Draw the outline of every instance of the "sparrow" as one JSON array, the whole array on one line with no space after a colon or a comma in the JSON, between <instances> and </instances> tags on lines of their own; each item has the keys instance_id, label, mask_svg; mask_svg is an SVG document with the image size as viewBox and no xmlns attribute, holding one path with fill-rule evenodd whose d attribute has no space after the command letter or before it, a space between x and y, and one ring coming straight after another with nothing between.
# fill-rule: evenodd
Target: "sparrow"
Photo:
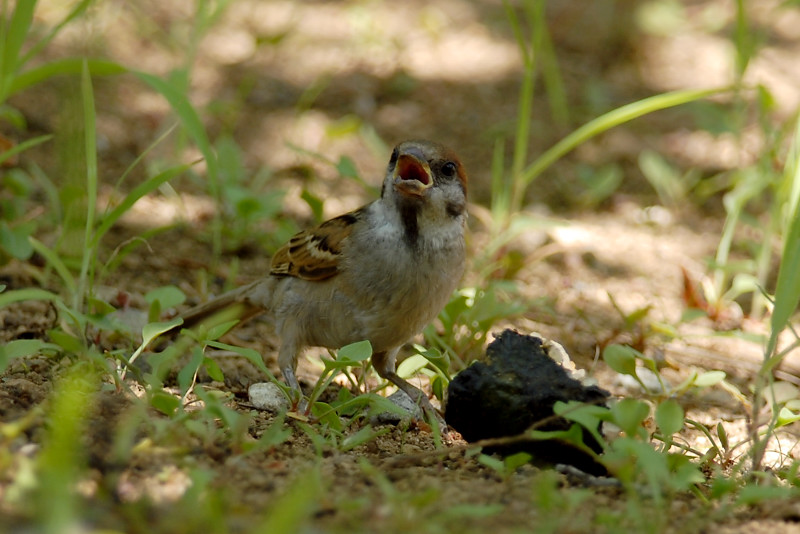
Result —
<instances>
[{"instance_id":1,"label":"sparrow","mask_svg":"<svg viewBox=\"0 0 800 534\"><path fill-rule=\"evenodd\" d=\"M459 283L465 268L465 228L467 217L467 177L464 167L454 152L438 143L424 140L409 140L396 145L391 155L378 199L362 207L299 233L275 253L266 276L182 313L183 327L191 327L223 310L235 309L235 316L243 321L263 314L280 338L278 362L283 378L300 399L304 399L295 373L299 355L305 347L314 346L336 349L351 343L368 339L373 349L371 361L379 376L395 385L432 416L437 415L425 393L395 373L398 350L436 317L446 304Z\"/></svg>"}]
</instances>

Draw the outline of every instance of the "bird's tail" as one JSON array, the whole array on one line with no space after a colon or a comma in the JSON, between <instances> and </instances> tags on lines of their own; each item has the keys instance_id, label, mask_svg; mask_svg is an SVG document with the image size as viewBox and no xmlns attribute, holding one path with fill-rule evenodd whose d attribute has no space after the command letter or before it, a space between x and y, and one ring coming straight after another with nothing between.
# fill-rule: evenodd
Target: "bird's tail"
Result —
<instances>
[{"instance_id":1,"label":"bird's tail","mask_svg":"<svg viewBox=\"0 0 800 534\"><path fill-rule=\"evenodd\" d=\"M195 328L199 326L210 328L231 321L243 322L256 316L265 311L263 307L255 304L248 298L252 290L253 283L230 291L186 311L179 316L184 320L180 328Z\"/></svg>"}]
</instances>

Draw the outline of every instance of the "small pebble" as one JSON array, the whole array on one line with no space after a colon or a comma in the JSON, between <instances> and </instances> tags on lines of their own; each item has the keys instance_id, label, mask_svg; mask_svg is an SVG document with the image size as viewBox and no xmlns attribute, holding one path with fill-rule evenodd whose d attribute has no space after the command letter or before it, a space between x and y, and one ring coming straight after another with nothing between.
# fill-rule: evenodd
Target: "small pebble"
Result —
<instances>
[{"instance_id":1,"label":"small pebble","mask_svg":"<svg viewBox=\"0 0 800 534\"><path fill-rule=\"evenodd\" d=\"M379 413L373 419L373 424L398 424L404 420L410 418L423 419L423 412L419 406L407 395L403 392L399 390L386 398L406 412L408 416L402 416L396 413L388 412Z\"/></svg>"},{"instance_id":2,"label":"small pebble","mask_svg":"<svg viewBox=\"0 0 800 534\"><path fill-rule=\"evenodd\" d=\"M290 404L282 391L276 384L269 382L261 382L250 385L248 392L250 402L255 408L275 412L279 412L286 411Z\"/></svg>"}]
</instances>

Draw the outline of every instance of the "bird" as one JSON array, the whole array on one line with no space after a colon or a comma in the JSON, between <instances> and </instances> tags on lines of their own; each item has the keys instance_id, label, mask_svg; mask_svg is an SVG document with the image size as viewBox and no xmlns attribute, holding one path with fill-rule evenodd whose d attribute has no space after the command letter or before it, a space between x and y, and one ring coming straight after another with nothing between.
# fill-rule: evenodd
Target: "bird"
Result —
<instances>
[{"instance_id":1,"label":"bird","mask_svg":"<svg viewBox=\"0 0 800 534\"><path fill-rule=\"evenodd\" d=\"M314 346L335 349L363 340L369 341L373 350L371 362L378 375L404 392L429 416L438 416L426 394L396 373L396 360L399 349L434 319L448 302L461 280L466 265L467 172L454 151L436 142L425 140L409 140L399 143L392 152L383 180L379 198L355 210L333 218L295 235L275 253L267 275L182 313L183 328L191 327L224 310L235 310L235 316L242 321L263 315L279 336L278 363L283 378L303 407L305 402L296 374L298 355L307 347Z\"/></svg>"}]
</instances>

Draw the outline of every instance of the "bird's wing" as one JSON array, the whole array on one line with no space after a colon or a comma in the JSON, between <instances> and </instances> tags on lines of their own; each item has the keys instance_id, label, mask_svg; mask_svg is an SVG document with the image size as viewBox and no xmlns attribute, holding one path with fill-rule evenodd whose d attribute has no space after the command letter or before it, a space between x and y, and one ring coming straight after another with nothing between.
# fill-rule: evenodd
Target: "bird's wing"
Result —
<instances>
[{"instance_id":1,"label":"bird's wing","mask_svg":"<svg viewBox=\"0 0 800 534\"><path fill-rule=\"evenodd\" d=\"M290 276L312 281L319 281L327 279L339 273L339 264L342 252L342 246L352 232L355 224L360 218L360 212L356 211L329 220L316 227L301 232L292 237L289 242L276 252L272 259L270 271L270 275L281 276Z\"/></svg>"}]
</instances>

